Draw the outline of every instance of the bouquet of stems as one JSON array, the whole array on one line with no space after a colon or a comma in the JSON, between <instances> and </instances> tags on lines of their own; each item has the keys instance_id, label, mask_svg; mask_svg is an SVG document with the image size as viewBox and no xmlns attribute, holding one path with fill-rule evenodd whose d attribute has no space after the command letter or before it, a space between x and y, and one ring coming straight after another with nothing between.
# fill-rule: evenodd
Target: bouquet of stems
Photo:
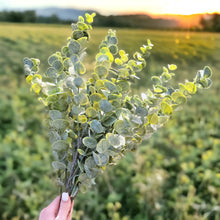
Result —
<instances>
[{"instance_id":1,"label":"bouquet of stems","mask_svg":"<svg viewBox=\"0 0 220 220\"><path fill-rule=\"evenodd\" d=\"M152 77L152 89L148 89L140 95L129 95L131 82L140 79L137 75L146 65L146 60L153 46L149 39L131 58L124 50L118 50L118 42L115 31L109 30L107 35L100 45L98 53L95 58L96 62L93 72L87 77L83 77L87 71L83 62L86 52L86 45L89 39L89 34L95 13L91 14L86 13L85 17L79 16L78 22L72 25L73 33L67 40L67 45L62 47L61 51L53 54L48 58L49 67L45 73L39 74L40 60L33 58L24 58L24 67L27 81L30 85L30 89L37 94L39 101L45 105L49 116L48 124L49 134L54 160L51 164L57 173L56 181L61 190L67 192L74 199L80 189L84 191L94 183L97 175L105 170L107 166L113 165L124 156L126 152L135 150L144 138L149 138L159 128L165 125L173 113L178 110L192 95L196 93L198 88L208 88L211 84L211 71L209 66L197 72L196 76L192 82L188 81L178 84L177 88L173 88L169 83L174 75L174 71L177 67L173 64L163 67L161 75Z\"/></svg>"}]
</instances>

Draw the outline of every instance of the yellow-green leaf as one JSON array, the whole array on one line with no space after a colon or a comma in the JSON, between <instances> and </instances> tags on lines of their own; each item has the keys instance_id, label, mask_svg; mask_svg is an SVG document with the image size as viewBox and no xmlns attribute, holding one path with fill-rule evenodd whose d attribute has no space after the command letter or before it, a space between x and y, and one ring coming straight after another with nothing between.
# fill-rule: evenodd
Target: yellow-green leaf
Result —
<instances>
[{"instance_id":1,"label":"yellow-green leaf","mask_svg":"<svg viewBox=\"0 0 220 220\"><path fill-rule=\"evenodd\" d=\"M173 111L171 106L167 103L166 102L162 102L161 105L161 109L163 114L168 115L172 114L172 110Z\"/></svg>"},{"instance_id":2,"label":"yellow-green leaf","mask_svg":"<svg viewBox=\"0 0 220 220\"><path fill-rule=\"evenodd\" d=\"M169 65L168 66L169 70L173 71L177 69L177 66L175 64L171 64Z\"/></svg>"},{"instance_id":3,"label":"yellow-green leaf","mask_svg":"<svg viewBox=\"0 0 220 220\"><path fill-rule=\"evenodd\" d=\"M150 124L155 125L157 124L159 119L157 114L156 113L152 113L154 114L148 116L148 120Z\"/></svg>"},{"instance_id":4,"label":"yellow-green leaf","mask_svg":"<svg viewBox=\"0 0 220 220\"><path fill-rule=\"evenodd\" d=\"M184 104L186 101L186 97L180 92L174 92L171 94L171 98L174 99L172 100L178 104Z\"/></svg>"},{"instance_id":5,"label":"yellow-green leaf","mask_svg":"<svg viewBox=\"0 0 220 220\"><path fill-rule=\"evenodd\" d=\"M79 115L78 118L78 122L81 123L86 123L87 121L87 117L84 115Z\"/></svg>"},{"instance_id":6,"label":"yellow-green leaf","mask_svg":"<svg viewBox=\"0 0 220 220\"><path fill-rule=\"evenodd\" d=\"M95 118L97 115L96 109L92 107L90 107L86 109L86 114L88 117Z\"/></svg>"},{"instance_id":7,"label":"yellow-green leaf","mask_svg":"<svg viewBox=\"0 0 220 220\"><path fill-rule=\"evenodd\" d=\"M186 90L191 94L195 94L197 90L197 89L196 85L192 82L186 82L185 85Z\"/></svg>"},{"instance_id":8,"label":"yellow-green leaf","mask_svg":"<svg viewBox=\"0 0 220 220\"><path fill-rule=\"evenodd\" d=\"M31 84L31 81L33 77L33 75L28 75L26 78L26 82L29 84Z\"/></svg>"},{"instance_id":9,"label":"yellow-green leaf","mask_svg":"<svg viewBox=\"0 0 220 220\"><path fill-rule=\"evenodd\" d=\"M31 90L32 92L33 90L36 94L40 95L39 94L41 90L41 86L37 83L36 83L32 85Z\"/></svg>"}]
</instances>

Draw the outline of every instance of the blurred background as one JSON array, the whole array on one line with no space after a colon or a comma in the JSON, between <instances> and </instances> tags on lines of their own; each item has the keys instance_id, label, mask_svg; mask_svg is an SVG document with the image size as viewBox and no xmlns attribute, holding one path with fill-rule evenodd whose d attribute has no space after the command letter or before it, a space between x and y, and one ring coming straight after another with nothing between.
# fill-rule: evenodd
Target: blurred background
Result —
<instances>
[{"instance_id":1,"label":"blurred background","mask_svg":"<svg viewBox=\"0 0 220 220\"><path fill-rule=\"evenodd\" d=\"M81 0L77 3L72 0L53 1L49 0L28 1L22 0L0 0L0 7L0 219L7 220L37 219L40 211L44 207L59 193L58 189L55 185L55 176L51 166L52 156L47 131L43 122L45 118L44 108L30 91L25 81L23 66L23 57L33 57L41 59L41 73L47 68L47 57L57 51L66 43L66 39L71 33L71 23L87 11L93 11L97 13L91 35L86 62L88 74L92 72L98 46L109 28L116 29L119 41L119 48L124 49L131 55L149 38L154 45L151 55L147 61L147 67L140 75L141 79L133 85L135 94L151 88L151 75L161 74L163 66L173 63L178 65L175 80L176 84L186 79L192 80L198 70L207 65L213 69L213 85L209 90L199 91L184 107L183 111L176 113L168 125L141 144L136 152L129 153L118 165L110 168L98 178L94 187L85 194L80 193L75 201L74 220L105 220L109 219L118 220L201 220L205 219L216 220L220 219L220 103L219 99L220 81L220 6L218 1L156 0L152 1L142 0L131 1L119 0L104 1L92 0Z\"/></svg>"}]
</instances>

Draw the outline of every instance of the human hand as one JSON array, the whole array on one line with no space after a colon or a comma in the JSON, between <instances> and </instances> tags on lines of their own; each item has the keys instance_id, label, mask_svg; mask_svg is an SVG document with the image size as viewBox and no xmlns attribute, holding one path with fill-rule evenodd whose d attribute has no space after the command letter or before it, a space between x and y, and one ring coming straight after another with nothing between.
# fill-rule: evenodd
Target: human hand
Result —
<instances>
[{"instance_id":1,"label":"human hand","mask_svg":"<svg viewBox=\"0 0 220 220\"><path fill-rule=\"evenodd\" d=\"M40 220L71 220L72 218L72 213L74 202L73 200L72 203L68 193L63 192L65 193L62 193L62 197L60 201L60 196L56 197L50 204L50 205L43 209L40 214L39 219Z\"/></svg>"}]
</instances>

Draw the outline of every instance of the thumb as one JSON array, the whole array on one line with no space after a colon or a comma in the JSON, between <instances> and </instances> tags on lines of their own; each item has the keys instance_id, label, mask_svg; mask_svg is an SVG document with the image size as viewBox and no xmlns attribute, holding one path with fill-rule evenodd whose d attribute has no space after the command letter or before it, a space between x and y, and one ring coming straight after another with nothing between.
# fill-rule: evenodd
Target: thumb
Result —
<instances>
[{"instance_id":1,"label":"thumb","mask_svg":"<svg viewBox=\"0 0 220 220\"><path fill-rule=\"evenodd\" d=\"M70 198L68 194L69 193L63 192L62 195L61 199L60 206L56 219L57 220L66 220L67 217L72 207Z\"/></svg>"}]
</instances>

